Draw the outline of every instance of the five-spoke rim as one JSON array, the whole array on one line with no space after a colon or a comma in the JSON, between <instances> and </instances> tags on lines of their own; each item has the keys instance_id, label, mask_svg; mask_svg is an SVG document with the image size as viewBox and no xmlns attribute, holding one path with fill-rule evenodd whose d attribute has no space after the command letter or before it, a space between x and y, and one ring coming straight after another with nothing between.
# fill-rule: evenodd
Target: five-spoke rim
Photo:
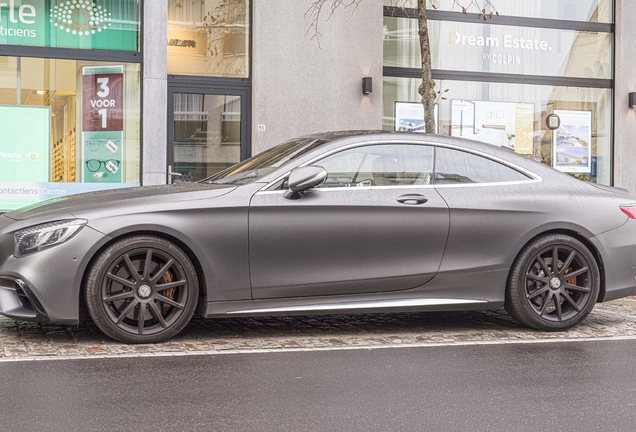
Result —
<instances>
[{"instance_id":1,"label":"five-spoke rim","mask_svg":"<svg viewBox=\"0 0 636 432\"><path fill-rule=\"evenodd\" d=\"M157 248L138 248L118 256L108 268L101 284L101 300L106 313L114 325L128 333L140 335L155 334L171 327L183 313L188 299L188 281L183 268L171 255Z\"/></svg>"},{"instance_id":2,"label":"five-spoke rim","mask_svg":"<svg viewBox=\"0 0 636 432\"><path fill-rule=\"evenodd\" d=\"M532 310L540 317L546 320L560 322L573 318L584 310L588 302L592 289L593 277L590 262L578 251L572 247L564 245L553 245L543 249L534 256L524 274L526 299Z\"/></svg>"}]
</instances>

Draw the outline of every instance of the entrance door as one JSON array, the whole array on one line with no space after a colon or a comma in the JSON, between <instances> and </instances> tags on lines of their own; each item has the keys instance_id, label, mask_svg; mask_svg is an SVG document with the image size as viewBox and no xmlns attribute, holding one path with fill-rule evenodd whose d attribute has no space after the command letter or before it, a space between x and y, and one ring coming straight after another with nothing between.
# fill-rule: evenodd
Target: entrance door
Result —
<instances>
[{"instance_id":1,"label":"entrance door","mask_svg":"<svg viewBox=\"0 0 636 432\"><path fill-rule=\"evenodd\" d=\"M249 157L249 140L248 95L246 89L226 87L191 87L171 85L169 89L168 162L168 183L194 182L208 177Z\"/></svg>"}]
</instances>

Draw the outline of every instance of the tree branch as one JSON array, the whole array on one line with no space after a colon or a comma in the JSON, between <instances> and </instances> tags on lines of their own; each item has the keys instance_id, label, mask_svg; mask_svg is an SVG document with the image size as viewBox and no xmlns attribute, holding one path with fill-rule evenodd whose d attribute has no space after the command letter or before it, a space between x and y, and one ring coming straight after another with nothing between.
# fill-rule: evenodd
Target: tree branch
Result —
<instances>
[{"instance_id":1,"label":"tree branch","mask_svg":"<svg viewBox=\"0 0 636 432\"><path fill-rule=\"evenodd\" d=\"M434 107L438 101L447 99L444 95L449 89L435 91L435 83L432 77L430 44L428 32L428 22L426 13L428 6L437 9L432 0L417 0L418 22L418 33L420 40L422 67L422 82L418 89L424 109L424 118L427 133L435 133ZM354 12L363 0L314 0L310 7L305 13L305 19L310 18L311 23L305 35L311 34L310 40L315 39L320 47L320 18L323 13L329 13L327 19L331 18L338 9L353 8ZM461 9L462 13L466 14L472 8L477 8L477 19L485 21L489 18L499 14L490 0L453 0L452 10L456 7ZM391 0L391 6L398 9L406 10L408 6L413 6L413 0Z\"/></svg>"},{"instance_id":2,"label":"tree branch","mask_svg":"<svg viewBox=\"0 0 636 432\"><path fill-rule=\"evenodd\" d=\"M359 5L363 0L315 0L304 15L305 19L309 17L311 21L306 33L306 35L311 34L310 40L316 40L320 48L320 38L322 34L320 31L320 19L324 9L328 10L329 16L328 14L327 21L334 15L335 11L342 8L343 9L352 8L354 13L356 11Z\"/></svg>"},{"instance_id":3,"label":"tree branch","mask_svg":"<svg viewBox=\"0 0 636 432\"><path fill-rule=\"evenodd\" d=\"M310 18L310 24L305 35L311 35L310 40L316 40L320 48L320 39L323 35L320 31L320 19L323 14L323 9L327 10L328 15L327 20L331 18L338 9L343 9L352 8L354 13L364 0L315 0L306 11L304 15L304 19ZM484 21L488 17L492 18L493 15L499 15L491 0L453 0L453 4L451 10L456 7L466 14L472 8L476 8L479 20L483 17ZM412 0L391 0L391 7L406 9ZM427 5L437 10L437 6L432 2L435 0L427 0Z\"/></svg>"}]
</instances>

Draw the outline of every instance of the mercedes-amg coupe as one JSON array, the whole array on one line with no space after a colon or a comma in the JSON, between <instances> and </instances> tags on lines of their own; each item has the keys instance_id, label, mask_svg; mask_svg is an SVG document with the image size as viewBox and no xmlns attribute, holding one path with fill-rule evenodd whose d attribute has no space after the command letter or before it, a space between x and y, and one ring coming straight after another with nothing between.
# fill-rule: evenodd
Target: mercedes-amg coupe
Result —
<instances>
[{"instance_id":1,"label":"mercedes-amg coupe","mask_svg":"<svg viewBox=\"0 0 636 432\"><path fill-rule=\"evenodd\" d=\"M636 293L636 200L626 190L584 182L506 149L473 141L414 133L338 132L301 137L281 144L199 182L116 190L58 198L0 216L0 312L13 319L77 325L84 310L106 335L127 343L153 343L171 338L184 328L195 313L210 318L274 315L496 309L504 307L519 323L539 330L564 330L583 320L597 303Z\"/></svg>"}]
</instances>

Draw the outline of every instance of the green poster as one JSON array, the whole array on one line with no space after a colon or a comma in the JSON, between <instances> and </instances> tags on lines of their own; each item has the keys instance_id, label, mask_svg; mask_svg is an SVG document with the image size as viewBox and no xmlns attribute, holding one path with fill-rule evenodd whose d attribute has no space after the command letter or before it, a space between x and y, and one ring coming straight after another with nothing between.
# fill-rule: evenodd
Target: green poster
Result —
<instances>
[{"instance_id":1,"label":"green poster","mask_svg":"<svg viewBox=\"0 0 636 432\"><path fill-rule=\"evenodd\" d=\"M51 117L50 107L18 106L0 106L0 182L49 182L50 166L50 151Z\"/></svg>"},{"instance_id":2,"label":"green poster","mask_svg":"<svg viewBox=\"0 0 636 432\"><path fill-rule=\"evenodd\" d=\"M105 132L83 132L83 153L84 157L83 176L84 183L122 183L122 170L123 166L122 153L123 131L107 131Z\"/></svg>"},{"instance_id":3,"label":"green poster","mask_svg":"<svg viewBox=\"0 0 636 432\"><path fill-rule=\"evenodd\" d=\"M129 51L138 51L139 29L138 0L6 0L0 3L0 44L72 48Z\"/></svg>"}]
</instances>

